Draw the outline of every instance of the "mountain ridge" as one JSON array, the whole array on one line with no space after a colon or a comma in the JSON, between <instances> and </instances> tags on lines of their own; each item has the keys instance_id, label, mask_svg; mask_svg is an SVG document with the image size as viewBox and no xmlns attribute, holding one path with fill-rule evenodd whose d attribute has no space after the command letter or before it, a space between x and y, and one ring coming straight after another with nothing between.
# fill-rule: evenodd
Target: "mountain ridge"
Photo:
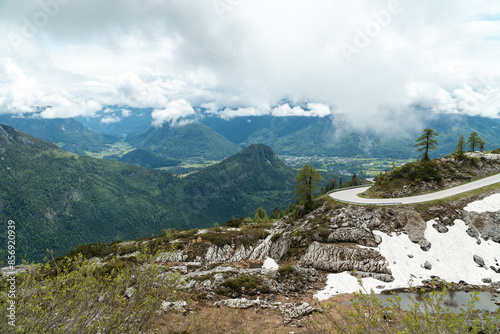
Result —
<instances>
[{"instance_id":1,"label":"mountain ridge","mask_svg":"<svg viewBox=\"0 0 500 334\"><path fill-rule=\"evenodd\" d=\"M175 177L169 173L111 160L90 158L63 151L54 144L43 141L5 125L0 125L0 219L3 227L10 218L19 225L18 244L18 259L42 260L46 249L52 249L57 256L80 244L95 242L110 242L117 239L131 239L158 233L165 228L189 228L210 226L217 221L225 221L231 218L233 213L240 215L252 215L260 205L270 211L277 205L284 207L289 206L293 196L293 170L288 168L285 177L264 187L260 186L256 178L265 176L270 170L259 167L262 159L248 160L233 159L228 162L221 161L218 174L198 172L185 179ZM233 171L253 171L253 175L239 180L240 174L229 174L229 164ZM221 180L232 183L219 188ZM0 249L0 256L4 257L6 249ZM1 233L0 240L5 241L6 235Z\"/></svg>"}]
</instances>

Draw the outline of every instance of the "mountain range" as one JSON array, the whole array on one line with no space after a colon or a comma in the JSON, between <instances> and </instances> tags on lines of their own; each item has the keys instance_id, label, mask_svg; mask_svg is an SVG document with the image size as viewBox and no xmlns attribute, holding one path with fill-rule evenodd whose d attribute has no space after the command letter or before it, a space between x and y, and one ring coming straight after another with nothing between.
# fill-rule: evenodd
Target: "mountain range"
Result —
<instances>
[{"instance_id":1,"label":"mountain range","mask_svg":"<svg viewBox=\"0 0 500 334\"><path fill-rule=\"evenodd\" d=\"M35 137L54 143L66 151L81 154L86 154L86 152L100 152L104 148L106 144L113 144L117 139L111 136L97 132L91 130L73 118L64 118L48 119L38 118L20 117L16 115L0 115L0 124L5 124L30 134Z\"/></svg>"},{"instance_id":2,"label":"mountain range","mask_svg":"<svg viewBox=\"0 0 500 334\"><path fill-rule=\"evenodd\" d=\"M256 209L261 206L270 211L276 206L284 209L293 202L294 179L295 171L281 162L270 148L263 145L253 145L218 164L184 178L178 178L167 172L149 169L121 162L78 155L64 151L53 144L41 140L5 125L0 126L0 220L3 227L9 219L16 221L17 246L16 253L19 260L39 261L48 255L45 249L52 249L57 257L80 244L95 242L109 242L119 239L131 239L160 233L162 229L175 228L180 229L210 226L231 219L232 215L241 216L253 216ZM6 258L6 247L0 250L0 258ZM1 234L0 239L6 242L6 234Z\"/></svg>"},{"instance_id":3,"label":"mountain range","mask_svg":"<svg viewBox=\"0 0 500 334\"><path fill-rule=\"evenodd\" d=\"M146 109L133 109L127 117L117 118L115 123L103 124L101 118L79 119L92 126L92 130L75 119L57 119L21 118L10 115L0 116L0 122L16 127L36 137L53 142L67 151L81 154L103 151L109 144L123 140L134 148L145 149L159 156L176 160L184 160L193 159L205 161L218 161L228 157L253 143L262 143L271 147L278 155L305 156L371 157L393 159L413 159L419 157L413 145L425 127L430 127L440 133L438 149L431 153L435 156L442 156L454 151L458 138L463 134L467 137L475 130L486 141L486 150L500 147L500 121L494 119L454 114L440 114L430 113L410 130L402 133L391 132L383 133L366 130L362 131L348 126L342 115L321 118L315 117L283 117L265 116L237 117L230 119L224 119L214 116L205 115L196 122L192 122L184 126L172 126L168 124L159 127L151 125L152 118ZM109 134L120 135L114 138Z\"/></svg>"}]
</instances>

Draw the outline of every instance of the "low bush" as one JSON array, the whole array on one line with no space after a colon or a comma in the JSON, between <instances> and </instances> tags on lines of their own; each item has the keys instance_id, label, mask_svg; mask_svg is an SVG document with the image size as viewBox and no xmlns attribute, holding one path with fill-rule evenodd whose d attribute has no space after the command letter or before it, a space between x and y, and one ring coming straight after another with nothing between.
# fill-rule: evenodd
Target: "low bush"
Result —
<instances>
[{"instance_id":1,"label":"low bush","mask_svg":"<svg viewBox=\"0 0 500 334\"><path fill-rule=\"evenodd\" d=\"M166 274L154 262L154 257L143 255L137 257L138 265L119 265L120 261L114 264L115 275L102 275L101 266L80 256L67 260L63 267L57 267L58 274L54 277L45 275L44 272L50 269L50 265L34 264L29 266L27 272L17 275L16 318L14 331L7 322L7 287L2 285L0 293L0 318L5 319L0 324L0 332L5 333L15 332L20 333L143 333L150 332L162 314L158 311L164 300L172 301L179 300L174 288L178 284L179 276L175 274Z\"/></svg>"}]
</instances>

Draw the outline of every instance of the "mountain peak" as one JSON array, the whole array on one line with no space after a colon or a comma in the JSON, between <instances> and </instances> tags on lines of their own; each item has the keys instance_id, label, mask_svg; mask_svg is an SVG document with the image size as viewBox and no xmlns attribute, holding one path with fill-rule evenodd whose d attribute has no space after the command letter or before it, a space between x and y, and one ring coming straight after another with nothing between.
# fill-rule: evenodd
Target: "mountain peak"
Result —
<instances>
[{"instance_id":1,"label":"mountain peak","mask_svg":"<svg viewBox=\"0 0 500 334\"><path fill-rule=\"evenodd\" d=\"M280 160L279 159L275 153L272 148L266 145L258 143L254 143L256 144L252 144L244 149L242 151L235 155L235 157L240 156L253 156L256 158L260 158L265 159L271 162L276 162L274 161Z\"/></svg>"}]
</instances>

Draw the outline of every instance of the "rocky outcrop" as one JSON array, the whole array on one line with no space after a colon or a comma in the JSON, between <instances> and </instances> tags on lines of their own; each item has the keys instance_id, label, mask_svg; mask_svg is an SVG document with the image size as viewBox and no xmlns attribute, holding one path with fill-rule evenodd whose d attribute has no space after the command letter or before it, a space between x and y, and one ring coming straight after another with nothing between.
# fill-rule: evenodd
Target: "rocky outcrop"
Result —
<instances>
[{"instance_id":1,"label":"rocky outcrop","mask_svg":"<svg viewBox=\"0 0 500 334\"><path fill-rule=\"evenodd\" d=\"M170 302L163 301L165 302L162 302L161 309L165 312L170 312L172 311L181 313L185 313L189 311L188 305L186 301L182 301Z\"/></svg>"},{"instance_id":2,"label":"rocky outcrop","mask_svg":"<svg viewBox=\"0 0 500 334\"><path fill-rule=\"evenodd\" d=\"M235 299L228 299L219 301L214 303L215 306L224 306L235 309L247 309L253 307L257 309L267 308L270 309L278 309L281 313L283 317L283 321L284 325L290 325L295 321L300 328L301 323L300 319L306 316L310 315L314 312L324 312L321 308L311 306L311 305L305 302L299 304L295 303L288 303L282 304L278 302L274 303L270 303L266 301L258 299L256 300L251 300L244 298L239 298Z\"/></svg>"},{"instance_id":3,"label":"rocky outcrop","mask_svg":"<svg viewBox=\"0 0 500 334\"><path fill-rule=\"evenodd\" d=\"M365 230L357 228L343 227L334 230L328 237L326 241L329 243L338 243L343 242L360 244L361 245L371 247L376 247L377 245L375 238L371 231L369 229Z\"/></svg>"},{"instance_id":4,"label":"rocky outcrop","mask_svg":"<svg viewBox=\"0 0 500 334\"><path fill-rule=\"evenodd\" d=\"M470 212L464 211L464 216L463 220L470 226L468 233L472 236L477 234L476 238L480 235L483 239L488 240L492 240L495 242L500 243L500 212L486 212L481 214L474 212Z\"/></svg>"},{"instance_id":5,"label":"rocky outcrop","mask_svg":"<svg viewBox=\"0 0 500 334\"><path fill-rule=\"evenodd\" d=\"M323 312L321 308L314 307L304 302L300 304L289 303L279 306L279 310L281 311L283 317L283 321L285 325L291 324L293 320L301 318L314 312Z\"/></svg>"},{"instance_id":6,"label":"rocky outcrop","mask_svg":"<svg viewBox=\"0 0 500 334\"><path fill-rule=\"evenodd\" d=\"M309 267L333 273L338 273L348 271L355 271L360 273L377 274L385 274L380 278L385 278L384 281L392 281L393 277L386 259L380 255L377 251L370 249L345 248L345 247L321 244L317 242L313 242L309 247L306 253L299 262L302 267Z\"/></svg>"}]
</instances>

